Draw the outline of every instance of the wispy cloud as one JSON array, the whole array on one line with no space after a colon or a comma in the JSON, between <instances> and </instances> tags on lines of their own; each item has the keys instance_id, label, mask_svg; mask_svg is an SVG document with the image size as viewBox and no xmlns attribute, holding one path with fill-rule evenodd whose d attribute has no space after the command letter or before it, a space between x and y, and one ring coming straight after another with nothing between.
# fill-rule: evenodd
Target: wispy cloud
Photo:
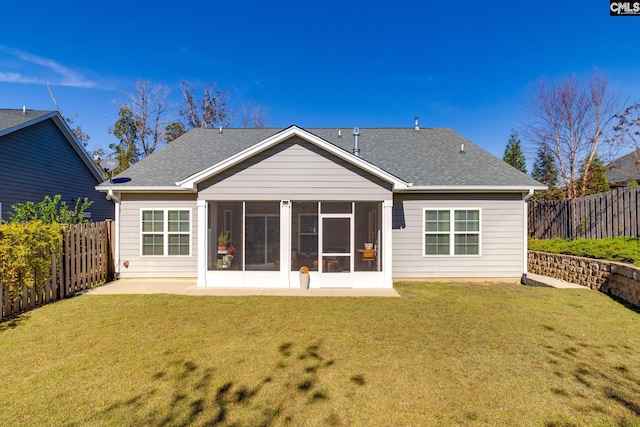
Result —
<instances>
[{"instance_id":1,"label":"wispy cloud","mask_svg":"<svg viewBox=\"0 0 640 427\"><path fill-rule=\"evenodd\" d=\"M0 67L0 82L35 84L44 84L49 83L60 86L81 87L90 88L96 86L95 82L87 79L81 74L74 71L66 67L55 60L39 56L16 49L0 45L0 54L4 54L13 58L13 61L5 61ZM20 72L3 70L2 68L8 68L12 62L20 68L28 68L28 75ZM20 63L15 64L16 58Z\"/></svg>"}]
</instances>

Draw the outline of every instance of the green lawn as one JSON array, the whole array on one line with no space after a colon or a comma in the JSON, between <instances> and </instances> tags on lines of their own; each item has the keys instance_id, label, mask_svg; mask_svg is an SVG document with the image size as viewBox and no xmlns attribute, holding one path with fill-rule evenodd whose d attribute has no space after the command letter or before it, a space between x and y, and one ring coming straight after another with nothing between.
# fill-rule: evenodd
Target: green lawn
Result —
<instances>
[{"instance_id":1,"label":"green lawn","mask_svg":"<svg viewBox=\"0 0 640 427\"><path fill-rule=\"evenodd\" d=\"M396 286L403 298L200 297L168 295L114 296L85 295L48 305L0 325L0 426L136 426L140 425L301 426L428 426L432 425L543 426L640 426L640 315L596 291L525 287L514 284L401 283Z\"/></svg>"}]
</instances>

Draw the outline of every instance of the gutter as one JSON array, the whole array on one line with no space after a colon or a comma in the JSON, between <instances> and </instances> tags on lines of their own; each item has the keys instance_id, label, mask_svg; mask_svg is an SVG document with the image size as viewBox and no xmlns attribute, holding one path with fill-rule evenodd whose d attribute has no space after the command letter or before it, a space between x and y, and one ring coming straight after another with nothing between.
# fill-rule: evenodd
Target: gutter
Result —
<instances>
[{"instance_id":1,"label":"gutter","mask_svg":"<svg viewBox=\"0 0 640 427\"><path fill-rule=\"evenodd\" d=\"M530 188L528 192L523 199L523 271L521 279L521 285L528 285L527 281L528 265L528 228L528 200L532 197L534 193L534 189Z\"/></svg>"},{"instance_id":2,"label":"gutter","mask_svg":"<svg viewBox=\"0 0 640 427\"><path fill-rule=\"evenodd\" d=\"M119 278L120 272L120 214L121 200L119 196L115 194L113 190L109 188L106 198L113 201L115 203L114 218L115 223L114 242L114 280Z\"/></svg>"},{"instance_id":3,"label":"gutter","mask_svg":"<svg viewBox=\"0 0 640 427\"><path fill-rule=\"evenodd\" d=\"M184 192L196 192L196 189L186 189L181 187L171 186L116 186L118 193L127 192L132 192L130 193L138 192L151 193ZM96 191L107 192L111 191L111 184L104 183L95 187Z\"/></svg>"},{"instance_id":4,"label":"gutter","mask_svg":"<svg viewBox=\"0 0 640 427\"><path fill-rule=\"evenodd\" d=\"M422 186L417 186L411 185L406 190L394 190L394 192L420 192L443 193L472 193L495 192L508 193L541 190L546 190L545 186L536 187L510 186L475 185L444 185Z\"/></svg>"}]
</instances>

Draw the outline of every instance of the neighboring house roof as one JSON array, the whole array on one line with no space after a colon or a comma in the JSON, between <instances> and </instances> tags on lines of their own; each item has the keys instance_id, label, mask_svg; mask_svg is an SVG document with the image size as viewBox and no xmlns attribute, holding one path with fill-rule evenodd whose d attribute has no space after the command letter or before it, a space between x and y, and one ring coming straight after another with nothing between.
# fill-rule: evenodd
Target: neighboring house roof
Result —
<instances>
[{"instance_id":1,"label":"neighboring house roof","mask_svg":"<svg viewBox=\"0 0 640 427\"><path fill-rule=\"evenodd\" d=\"M4 136L45 120L51 119L58 127L73 148L81 158L87 167L100 183L104 178L101 171L94 163L86 151L81 145L64 119L57 111L24 110L10 109L0 109L0 137Z\"/></svg>"},{"instance_id":2,"label":"neighboring house roof","mask_svg":"<svg viewBox=\"0 0 640 427\"><path fill-rule=\"evenodd\" d=\"M477 190L482 191L545 189L543 185L484 150L450 129L376 128L361 128L359 140L360 157L353 155L354 138L351 129L325 128L301 129L295 125L285 129L223 129L221 134L218 129L193 129L122 173L114 180L119 190L162 190L187 188L189 184L200 181L257 153L293 136L298 136L327 150L356 165L393 183L396 190L453 191ZM102 183L98 189L107 190L109 183Z\"/></svg>"},{"instance_id":3,"label":"neighboring house roof","mask_svg":"<svg viewBox=\"0 0 640 427\"><path fill-rule=\"evenodd\" d=\"M0 109L0 136L10 133L27 126L33 121L37 119L41 119L45 116L49 116L55 112L51 111L18 110L16 109Z\"/></svg>"},{"instance_id":4,"label":"neighboring house roof","mask_svg":"<svg viewBox=\"0 0 640 427\"><path fill-rule=\"evenodd\" d=\"M631 179L638 181L640 181L640 149L635 150L613 161L606 166L606 175L609 182L613 184L627 183Z\"/></svg>"}]
</instances>

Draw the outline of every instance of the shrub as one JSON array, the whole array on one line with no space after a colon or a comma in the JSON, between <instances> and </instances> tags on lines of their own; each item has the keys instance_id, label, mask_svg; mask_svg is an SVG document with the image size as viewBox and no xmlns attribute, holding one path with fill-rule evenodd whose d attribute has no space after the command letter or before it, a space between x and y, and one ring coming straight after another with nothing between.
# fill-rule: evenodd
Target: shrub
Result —
<instances>
[{"instance_id":1,"label":"shrub","mask_svg":"<svg viewBox=\"0 0 640 427\"><path fill-rule=\"evenodd\" d=\"M8 299L13 301L20 296L23 286L41 288L51 277L51 254L61 254L62 228L60 224L45 224L39 220L23 223L0 224L0 286L4 286Z\"/></svg>"},{"instance_id":2,"label":"shrub","mask_svg":"<svg viewBox=\"0 0 640 427\"><path fill-rule=\"evenodd\" d=\"M640 240L635 238L621 237L614 237L616 238L567 240L561 239L547 239L543 240L529 239L529 250L571 255L621 262L631 263L640 266Z\"/></svg>"},{"instance_id":3,"label":"shrub","mask_svg":"<svg viewBox=\"0 0 640 427\"><path fill-rule=\"evenodd\" d=\"M11 206L13 212L9 212L9 218L10 222L18 222L22 223L30 221L39 220L46 224L54 223L69 224L83 223L88 221L84 216L84 211L94 203L86 198L82 199L77 199L73 210L70 210L66 202L62 201L62 195L55 195L52 200L50 196L45 196L43 200L36 204L35 202L18 203Z\"/></svg>"}]
</instances>

